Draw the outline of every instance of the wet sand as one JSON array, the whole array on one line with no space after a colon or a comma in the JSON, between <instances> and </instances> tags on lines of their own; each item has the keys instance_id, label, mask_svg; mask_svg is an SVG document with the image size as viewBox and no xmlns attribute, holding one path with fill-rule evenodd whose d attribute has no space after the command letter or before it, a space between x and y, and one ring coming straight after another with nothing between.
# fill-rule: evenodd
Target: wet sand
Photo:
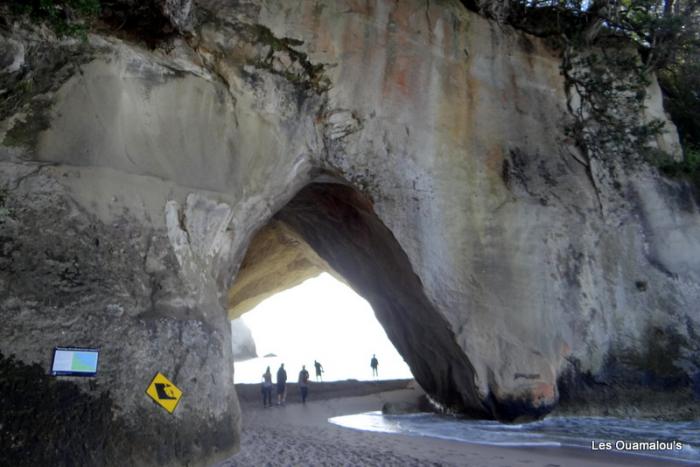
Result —
<instances>
[{"instance_id":1,"label":"wet sand","mask_svg":"<svg viewBox=\"0 0 700 467\"><path fill-rule=\"evenodd\" d=\"M243 427L240 452L219 467L247 466L445 466L512 467L652 466L686 465L690 464L620 454L565 448L512 448L470 444L432 438L361 431L337 426L328 422L330 417L379 410L385 402L414 402L422 392L409 381L398 381L374 383L350 381L335 383L311 384L308 404L302 405L295 387L290 388L287 406L262 408L259 385L237 385L240 393Z\"/></svg>"}]
</instances>

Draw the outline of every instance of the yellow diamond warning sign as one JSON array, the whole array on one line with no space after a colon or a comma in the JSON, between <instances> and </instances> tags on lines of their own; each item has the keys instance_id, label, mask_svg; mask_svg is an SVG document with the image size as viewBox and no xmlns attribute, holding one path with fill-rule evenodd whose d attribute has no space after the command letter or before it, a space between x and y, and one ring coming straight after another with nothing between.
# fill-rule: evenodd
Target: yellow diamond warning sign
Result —
<instances>
[{"instance_id":1,"label":"yellow diamond warning sign","mask_svg":"<svg viewBox=\"0 0 700 467\"><path fill-rule=\"evenodd\" d=\"M164 408L170 413L172 414L182 396L182 391L178 388L162 374L158 372L148 387L146 393L156 402Z\"/></svg>"}]
</instances>

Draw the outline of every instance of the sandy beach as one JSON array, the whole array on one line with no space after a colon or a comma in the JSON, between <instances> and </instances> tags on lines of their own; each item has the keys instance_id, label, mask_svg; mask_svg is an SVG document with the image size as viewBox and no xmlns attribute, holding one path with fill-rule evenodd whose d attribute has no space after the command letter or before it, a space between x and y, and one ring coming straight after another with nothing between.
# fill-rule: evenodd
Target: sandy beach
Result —
<instances>
[{"instance_id":1,"label":"sandy beach","mask_svg":"<svg viewBox=\"0 0 700 467\"><path fill-rule=\"evenodd\" d=\"M380 410L384 403L415 401L422 391L406 380L380 383L358 382L323 383L311 385L309 402L305 405L299 403L296 387L290 387L287 406L262 409L258 385L240 385L238 389L241 400L243 427L240 452L219 467L250 466L445 466L512 467L647 466L692 465L685 463L674 463L664 460L568 448L512 448L470 444L432 438L361 431L337 426L328 422L330 417Z\"/></svg>"}]
</instances>

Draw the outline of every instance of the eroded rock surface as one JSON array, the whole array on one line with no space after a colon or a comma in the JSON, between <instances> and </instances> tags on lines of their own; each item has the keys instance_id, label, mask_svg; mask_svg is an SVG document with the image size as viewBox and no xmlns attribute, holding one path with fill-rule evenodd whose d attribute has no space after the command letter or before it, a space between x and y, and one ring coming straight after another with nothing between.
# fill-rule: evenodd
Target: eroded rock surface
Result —
<instances>
[{"instance_id":1,"label":"eroded rock surface","mask_svg":"<svg viewBox=\"0 0 700 467\"><path fill-rule=\"evenodd\" d=\"M425 391L441 402L476 415L510 420L535 418L554 408L560 399L586 404L587 392L603 386L625 405L626 395L642 389L650 400L666 393L688 398L700 379L700 219L697 194L683 183L666 180L644 164L614 169L585 162L565 130L571 116L559 55L540 40L469 14L458 2L311 2L149 2L168 32L154 49L139 41L137 34L92 33L87 42L56 38L50 31L18 21L0 31L0 189L0 353L14 353L19 364L5 365L9 374L35 374L23 368L36 363L47 372L54 345L82 345L102 348L99 377L69 382L78 400L95 400L95 434L109 418L114 427L105 464L208 464L237 450L239 419L233 382L231 334L227 311L246 301L228 302L247 287L234 281L254 234L275 217L314 250L319 259L366 296ZM143 392L156 370L167 374L186 394L172 417L154 405ZM50 463L52 453L28 442L37 434L26 428L3 455ZM261 270L261 287L248 297L274 292L275 283ZM650 115L663 116L656 88L651 90ZM3 410L2 437L20 414ZM672 125L658 147L672 149L675 138ZM37 421L54 416L51 407L36 408ZM56 443L77 441L56 432ZM281 275L290 284L302 276Z\"/></svg>"}]
</instances>

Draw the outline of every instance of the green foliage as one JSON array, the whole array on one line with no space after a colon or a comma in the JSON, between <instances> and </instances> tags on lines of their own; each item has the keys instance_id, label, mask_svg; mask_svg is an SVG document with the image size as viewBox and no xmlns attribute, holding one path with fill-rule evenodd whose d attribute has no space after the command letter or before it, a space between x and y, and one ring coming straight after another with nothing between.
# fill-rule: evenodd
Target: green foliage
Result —
<instances>
[{"instance_id":1,"label":"green foliage","mask_svg":"<svg viewBox=\"0 0 700 467\"><path fill-rule=\"evenodd\" d=\"M26 15L36 21L48 24L59 36L78 36L85 37L92 20L99 15L101 9L100 0L9 0L10 11L15 14Z\"/></svg>"},{"instance_id":2,"label":"green foliage","mask_svg":"<svg viewBox=\"0 0 700 467\"><path fill-rule=\"evenodd\" d=\"M646 145L661 129L658 122L644 123L634 119L634 114L642 111L647 78L656 72L665 97L665 105L678 129L685 149L687 169L693 167L692 156L700 145L700 0L463 0L465 6L529 32L550 39L564 50L564 71L570 90L575 89L583 99L579 109L572 109L577 119L569 132L594 156L604 154L629 154L635 152L645 156ZM605 52L625 47L625 43L638 51L637 62L620 63L614 53ZM601 60L594 62L593 50L602 50ZM620 109L628 109L626 118ZM672 170L687 172L678 167Z\"/></svg>"},{"instance_id":3,"label":"green foliage","mask_svg":"<svg viewBox=\"0 0 700 467\"><path fill-rule=\"evenodd\" d=\"M664 92L665 98L665 105L678 129L683 144L687 147L693 146L697 148L700 147L700 38L697 43L689 43L677 52L674 60L658 71L659 82Z\"/></svg>"},{"instance_id":4,"label":"green foliage","mask_svg":"<svg viewBox=\"0 0 700 467\"><path fill-rule=\"evenodd\" d=\"M662 172L667 175L673 177L684 178L690 181L700 190L700 147L686 147L684 157L682 161L669 161L668 157L663 157L656 160L657 164Z\"/></svg>"},{"instance_id":5,"label":"green foliage","mask_svg":"<svg viewBox=\"0 0 700 467\"><path fill-rule=\"evenodd\" d=\"M643 120L646 89L649 84L649 79L635 52L615 47L599 46L596 51L583 47L579 43L574 42L565 50L562 68L570 92L574 91L580 102L569 108L576 119L567 130L587 152L590 157L606 160L613 156L628 162L649 151L649 143L663 130L663 122L658 120L648 122Z\"/></svg>"}]
</instances>

